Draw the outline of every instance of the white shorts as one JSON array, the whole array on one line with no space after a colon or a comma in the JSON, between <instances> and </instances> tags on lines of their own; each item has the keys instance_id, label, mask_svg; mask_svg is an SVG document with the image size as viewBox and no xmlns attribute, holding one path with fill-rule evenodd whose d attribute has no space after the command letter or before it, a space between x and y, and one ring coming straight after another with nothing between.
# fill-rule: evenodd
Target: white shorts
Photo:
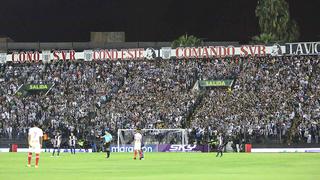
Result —
<instances>
[{"instance_id":1,"label":"white shorts","mask_svg":"<svg viewBox=\"0 0 320 180\"><path fill-rule=\"evenodd\" d=\"M41 149L40 144L38 145L30 146L29 148L29 152L36 153L40 153L41 151Z\"/></svg>"},{"instance_id":2,"label":"white shorts","mask_svg":"<svg viewBox=\"0 0 320 180\"><path fill-rule=\"evenodd\" d=\"M141 143L135 143L134 146L134 150L141 150Z\"/></svg>"}]
</instances>

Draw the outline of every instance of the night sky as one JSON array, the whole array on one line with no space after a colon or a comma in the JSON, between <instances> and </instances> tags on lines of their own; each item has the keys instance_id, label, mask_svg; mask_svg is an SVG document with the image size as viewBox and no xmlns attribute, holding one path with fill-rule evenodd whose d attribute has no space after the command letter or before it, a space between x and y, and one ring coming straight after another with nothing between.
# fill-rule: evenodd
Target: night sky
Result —
<instances>
[{"instance_id":1,"label":"night sky","mask_svg":"<svg viewBox=\"0 0 320 180\"><path fill-rule=\"evenodd\" d=\"M258 22L254 12L258 0L163 0L159 1L151 0L6 0L1 2L0 9L0 36L10 36L14 41L21 42L32 42L36 41L47 42L89 41L90 37L89 31L125 31L126 35L126 41L171 41L177 37L185 33L202 38L206 41L239 41L245 43L253 36L259 33ZM288 0L290 7L291 16L298 22L301 34L300 41L316 41L320 40L320 33L319 4L314 4L319 0Z\"/></svg>"}]
</instances>

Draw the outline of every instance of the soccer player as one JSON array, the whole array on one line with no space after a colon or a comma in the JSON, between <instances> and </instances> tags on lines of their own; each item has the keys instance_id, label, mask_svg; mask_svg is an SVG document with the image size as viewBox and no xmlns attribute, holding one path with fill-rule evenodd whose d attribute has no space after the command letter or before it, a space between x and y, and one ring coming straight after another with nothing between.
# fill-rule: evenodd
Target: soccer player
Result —
<instances>
[{"instance_id":1,"label":"soccer player","mask_svg":"<svg viewBox=\"0 0 320 180\"><path fill-rule=\"evenodd\" d=\"M137 129L135 134L134 135L134 160L136 160L136 157L139 152L140 160L142 160L143 156L141 148L142 146L142 142L141 144L142 139L141 130L139 129Z\"/></svg>"},{"instance_id":2,"label":"soccer player","mask_svg":"<svg viewBox=\"0 0 320 180\"><path fill-rule=\"evenodd\" d=\"M71 133L71 135L69 137L69 144L71 152L71 154L75 154L75 150L76 142L77 138L75 137L73 133Z\"/></svg>"},{"instance_id":3,"label":"soccer player","mask_svg":"<svg viewBox=\"0 0 320 180\"><path fill-rule=\"evenodd\" d=\"M28 158L28 163L27 167L31 167L32 152L36 153L36 159L35 168L38 168L39 159L41 150L42 144L43 131L38 127L38 124L39 123L35 122L33 123L33 127L29 129L28 136L28 143L29 147Z\"/></svg>"},{"instance_id":4,"label":"soccer player","mask_svg":"<svg viewBox=\"0 0 320 180\"><path fill-rule=\"evenodd\" d=\"M106 158L109 158L110 156L110 146L112 139L112 135L108 132L108 128L106 128L105 131L105 135L103 136L104 140L104 143L107 154Z\"/></svg>"},{"instance_id":5,"label":"soccer player","mask_svg":"<svg viewBox=\"0 0 320 180\"><path fill-rule=\"evenodd\" d=\"M54 141L53 145L54 147L52 157L54 156L56 148L57 150L57 156L59 156L60 152L61 138L60 132L58 131L57 131L55 136L54 139L53 143Z\"/></svg>"},{"instance_id":6,"label":"soccer player","mask_svg":"<svg viewBox=\"0 0 320 180\"><path fill-rule=\"evenodd\" d=\"M140 160L144 160L144 153L143 149L144 145L143 140L142 138L141 149L141 156Z\"/></svg>"},{"instance_id":7,"label":"soccer player","mask_svg":"<svg viewBox=\"0 0 320 180\"><path fill-rule=\"evenodd\" d=\"M223 152L224 148L227 143L227 140L225 144L224 142L224 138L221 132L218 137L218 141L219 145L218 143L217 153L216 157L218 157L219 153L221 158L223 156Z\"/></svg>"}]
</instances>

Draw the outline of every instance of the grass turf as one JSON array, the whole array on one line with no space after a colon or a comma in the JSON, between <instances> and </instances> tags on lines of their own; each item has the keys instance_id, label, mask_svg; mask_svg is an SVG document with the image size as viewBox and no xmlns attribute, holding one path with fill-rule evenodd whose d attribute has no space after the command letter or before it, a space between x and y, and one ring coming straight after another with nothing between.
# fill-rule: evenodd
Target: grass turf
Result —
<instances>
[{"instance_id":1,"label":"grass turf","mask_svg":"<svg viewBox=\"0 0 320 180\"><path fill-rule=\"evenodd\" d=\"M41 153L40 158L39 169L34 168L34 156L31 168L26 167L27 161L27 153L0 153L0 180L35 180L39 179L54 180L62 180L67 179L84 180L91 179L95 180L110 179L137 179L141 180L148 179L152 180L159 179L181 179L185 180L190 179L194 180L215 179L219 180L230 179L260 180L267 179L280 180L284 179L293 180L315 180L320 179L320 154L312 153L276 153L272 154L264 153L241 154L227 153L221 158L216 158L214 153L145 153L146 159L142 161L132 159L133 154L125 153L112 153L111 158L107 160L104 153L80 153L73 155L62 152L60 157L50 157L50 153Z\"/></svg>"}]
</instances>

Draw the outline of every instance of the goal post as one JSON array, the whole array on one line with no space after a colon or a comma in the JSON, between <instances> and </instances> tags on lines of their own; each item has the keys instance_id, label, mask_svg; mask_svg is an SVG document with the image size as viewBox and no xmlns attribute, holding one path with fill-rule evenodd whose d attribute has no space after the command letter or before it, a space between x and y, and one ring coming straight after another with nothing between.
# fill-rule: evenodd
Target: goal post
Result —
<instances>
[{"instance_id":1,"label":"goal post","mask_svg":"<svg viewBox=\"0 0 320 180\"><path fill-rule=\"evenodd\" d=\"M176 144L181 145L184 149L185 145L188 145L188 134L186 129L141 129L141 133L143 137L143 143L147 145L154 144L152 145L167 144ZM134 136L135 132L135 129L118 129L117 136L117 142L118 150L121 146L132 145L133 143Z\"/></svg>"}]
</instances>

